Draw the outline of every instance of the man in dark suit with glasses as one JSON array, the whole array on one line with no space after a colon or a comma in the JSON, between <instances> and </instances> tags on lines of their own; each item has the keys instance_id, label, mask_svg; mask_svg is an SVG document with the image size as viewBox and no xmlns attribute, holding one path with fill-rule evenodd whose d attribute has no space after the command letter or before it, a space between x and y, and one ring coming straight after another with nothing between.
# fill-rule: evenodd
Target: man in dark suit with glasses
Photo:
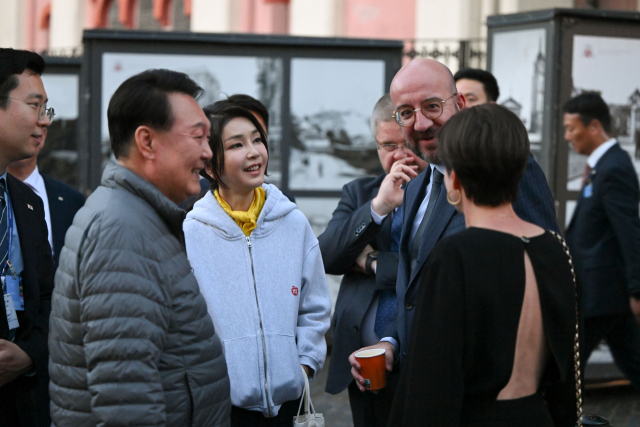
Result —
<instances>
[{"instance_id":1,"label":"man in dark suit with glasses","mask_svg":"<svg viewBox=\"0 0 640 427\"><path fill-rule=\"evenodd\" d=\"M398 243L400 238L402 212L398 207L402 204L403 192L399 185L410 180L427 167L426 162L407 148L401 132L393 117L394 108L390 97L387 93L375 105L371 119L371 128L376 141L379 158L384 172L376 177L359 178L345 185L342 197L324 233L319 238L326 273L343 275L333 320L334 336L326 390L329 394L337 394L348 388L354 426L386 426L395 388L393 378L388 382L388 386L377 394L360 392L350 373L349 355L358 348L378 342L395 309L395 291L398 263Z\"/></svg>"},{"instance_id":2,"label":"man in dark suit with glasses","mask_svg":"<svg viewBox=\"0 0 640 427\"><path fill-rule=\"evenodd\" d=\"M464 217L447 202L447 194L443 178L446 172L439 158L437 132L448 119L466 106L465 96L457 92L452 72L438 61L419 58L404 66L396 75L391 85L391 96L395 109L394 116L403 133L406 143L418 155L430 163L430 167L409 183L404 192L402 236L400 242L398 273L396 292L398 302L394 318L387 327L381 341L372 347L385 349L387 370L392 371L395 362L401 365L407 347L419 286L429 286L420 282L422 268L435 244L443 238L465 229ZM535 170L527 168L522 179L514 209L524 219L547 229L557 230L553 197L540 167ZM364 379L360 374L360 366L352 353L349 359L352 366L352 373L360 389L364 390Z\"/></svg>"},{"instance_id":3,"label":"man in dark suit with glasses","mask_svg":"<svg viewBox=\"0 0 640 427\"><path fill-rule=\"evenodd\" d=\"M29 187L6 171L10 163L34 156L44 141L44 134L54 115L53 108L47 108L47 95L40 77L44 69L44 60L36 53L10 49L0 49L0 212L0 262L3 296L0 300L0 321L0 425L22 427L48 426L51 422L48 413L49 399L47 393L37 389L39 378L48 371L48 353L47 340L54 268L42 201Z\"/></svg>"}]
</instances>

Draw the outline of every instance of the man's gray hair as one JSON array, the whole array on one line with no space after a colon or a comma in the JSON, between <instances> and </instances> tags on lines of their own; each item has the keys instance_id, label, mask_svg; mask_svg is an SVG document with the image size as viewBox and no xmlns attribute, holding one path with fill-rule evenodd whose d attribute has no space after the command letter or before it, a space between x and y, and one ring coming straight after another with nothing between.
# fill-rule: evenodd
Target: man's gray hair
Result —
<instances>
[{"instance_id":1,"label":"man's gray hair","mask_svg":"<svg viewBox=\"0 0 640 427\"><path fill-rule=\"evenodd\" d=\"M377 102L374 107L371 117L370 122L371 130L375 138L377 136L378 128L380 122L395 122L393 116L395 109L389 93L385 93Z\"/></svg>"}]
</instances>

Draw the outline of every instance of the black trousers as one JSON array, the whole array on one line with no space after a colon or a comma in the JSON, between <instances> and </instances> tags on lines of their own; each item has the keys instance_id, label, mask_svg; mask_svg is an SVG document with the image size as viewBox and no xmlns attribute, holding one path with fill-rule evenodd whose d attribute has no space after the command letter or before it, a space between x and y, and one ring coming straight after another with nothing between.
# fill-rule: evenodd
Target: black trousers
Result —
<instances>
[{"instance_id":1,"label":"black trousers","mask_svg":"<svg viewBox=\"0 0 640 427\"><path fill-rule=\"evenodd\" d=\"M617 366L629 379L636 389L640 390L640 327L629 309L629 313L585 318L584 323L584 334L583 347L581 353L581 365L585 365L591 353L598 345L602 339L606 340Z\"/></svg>"},{"instance_id":2,"label":"black trousers","mask_svg":"<svg viewBox=\"0 0 640 427\"><path fill-rule=\"evenodd\" d=\"M261 412L247 410L232 405L231 416L231 427L291 427L293 424L293 419L297 414L300 403L300 398L293 401L289 401L282 404L277 416L270 418L263 416Z\"/></svg>"},{"instance_id":3,"label":"black trousers","mask_svg":"<svg viewBox=\"0 0 640 427\"><path fill-rule=\"evenodd\" d=\"M348 387L348 392L354 427L383 427L387 426L392 405L395 394L398 377L397 373L387 373L387 386L383 389L379 390L377 394L369 391L361 392L353 380Z\"/></svg>"}]
</instances>

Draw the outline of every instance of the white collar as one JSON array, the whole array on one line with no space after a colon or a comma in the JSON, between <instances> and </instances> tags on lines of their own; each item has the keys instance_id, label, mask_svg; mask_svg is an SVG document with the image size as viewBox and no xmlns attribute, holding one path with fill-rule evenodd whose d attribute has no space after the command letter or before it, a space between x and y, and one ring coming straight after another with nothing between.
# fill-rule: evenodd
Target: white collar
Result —
<instances>
[{"instance_id":1,"label":"white collar","mask_svg":"<svg viewBox=\"0 0 640 427\"><path fill-rule=\"evenodd\" d=\"M607 141L603 143L592 152L588 157L587 162L591 169L594 169L600 159L611 147L617 143L617 140L614 138L612 138Z\"/></svg>"},{"instance_id":2,"label":"white collar","mask_svg":"<svg viewBox=\"0 0 640 427\"><path fill-rule=\"evenodd\" d=\"M443 164L433 165L431 163L431 173L433 173L433 169L437 169L440 173L444 175L445 173L445 169Z\"/></svg>"},{"instance_id":3,"label":"white collar","mask_svg":"<svg viewBox=\"0 0 640 427\"><path fill-rule=\"evenodd\" d=\"M41 191L45 189L44 182L42 176L39 171L37 164L35 168L32 172L23 182L28 185L35 190L38 195L40 195Z\"/></svg>"}]
</instances>

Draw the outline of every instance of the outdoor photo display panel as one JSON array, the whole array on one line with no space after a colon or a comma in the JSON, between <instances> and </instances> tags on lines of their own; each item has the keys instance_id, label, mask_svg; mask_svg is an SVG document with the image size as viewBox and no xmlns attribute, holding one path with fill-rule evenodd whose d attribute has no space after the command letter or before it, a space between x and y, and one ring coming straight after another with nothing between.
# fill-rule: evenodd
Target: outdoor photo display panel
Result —
<instances>
[{"instance_id":1,"label":"outdoor photo display panel","mask_svg":"<svg viewBox=\"0 0 640 427\"><path fill-rule=\"evenodd\" d=\"M49 68L55 71L55 67L48 66L42 77L43 84L47 93L48 101L48 107L54 108L55 114L54 120L47 128L47 134L44 146L38 156L38 167L39 171L78 189L80 184L79 169L79 157L76 140L79 111L79 75L75 73L49 73Z\"/></svg>"},{"instance_id":2,"label":"outdoor photo display panel","mask_svg":"<svg viewBox=\"0 0 640 427\"><path fill-rule=\"evenodd\" d=\"M621 147L627 151L631 158L637 172L640 176L640 39L576 35L573 42L572 78L573 82L572 96L576 96L584 92L598 92L609 106L612 118L612 136L616 137ZM569 153L567 190L580 191L582 176L586 163L587 156L576 154L569 144Z\"/></svg>"},{"instance_id":3,"label":"outdoor photo display panel","mask_svg":"<svg viewBox=\"0 0 640 427\"><path fill-rule=\"evenodd\" d=\"M107 118L107 109L111 97L120 84L130 77L146 70L156 68L166 68L187 74L205 90L198 102L203 107L236 94L246 94L259 100L269 109L269 176L266 181L279 185L281 181L280 166L281 155L280 146L282 131L281 117L282 95L282 62L281 58L257 57L149 54L114 53L104 53L102 61L103 83L102 88L101 129L101 144L104 161L110 158L110 145Z\"/></svg>"},{"instance_id":4,"label":"outdoor photo display panel","mask_svg":"<svg viewBox=\"0 0 640 427\"><path fill-rule=\"evenodd\" d=\"M292 133L289 166L289 188L293 190L341 190L342 186L356 178L379 175L382 171L377 153L377 146L370 127L370 117L374 105L385 92L385 62L376 60L320 59L294 58L291 63L291 111Z\"/></svg>"},{"instance_id":5,"label":"outdoor photo display panel","mask_svg":"<svg viewBox=\"0 0 640 427\"><path fill-rule=\"evenodd\" d=\"M545 95L546 43L546 28L537 28L533 29L501 32L494 35L493 40L491 71L496 78L500 89L500 96L497 103L513 111L523 122L529 134L529 138L533 155L540 163L541 158Z\"/></svg>"}]
</instances>

